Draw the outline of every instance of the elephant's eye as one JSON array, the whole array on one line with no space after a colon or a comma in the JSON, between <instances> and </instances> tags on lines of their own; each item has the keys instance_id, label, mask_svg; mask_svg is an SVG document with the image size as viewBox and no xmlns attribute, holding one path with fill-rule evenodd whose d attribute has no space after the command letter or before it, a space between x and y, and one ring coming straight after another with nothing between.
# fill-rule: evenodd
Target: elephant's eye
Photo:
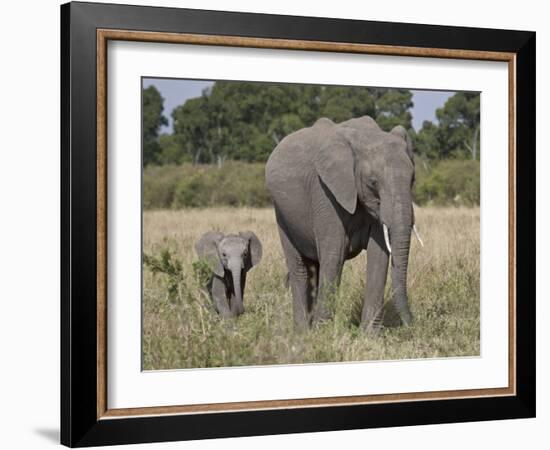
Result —
<instances>
[{"instance_id":1,"label":"elephant's eye","mask_svg":"<svg viewBox=\"0 0 550 450\"><path fill-rule=\"evenodd\" d=\"M374 178L371 177L367 179L367 186L371 188L372 189L377 189L378 187L378 181Z\"/></svg>"}]
</instances>

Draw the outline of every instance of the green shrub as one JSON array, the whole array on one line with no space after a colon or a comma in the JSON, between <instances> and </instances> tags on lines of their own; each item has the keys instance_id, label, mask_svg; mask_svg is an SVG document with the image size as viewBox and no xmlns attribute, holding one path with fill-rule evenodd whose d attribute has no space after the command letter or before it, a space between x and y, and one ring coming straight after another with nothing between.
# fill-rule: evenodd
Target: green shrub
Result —
<instances>
[{"instance_id":1,"label":"green shrub","mask_svg":"<svg viewBox=\"0 0 550 450\"><path fill-rule=\"evenodd\" d=\"M193 207L230 206L266 207L272 203L265 184L264 164L236 162L230 161L219 167L215 165L194 165L187 163L177 166L153 166L144 168L143 185L143 204L145 209L159 209L168 208L177 209Z\"/></svg>"},{"instance_id":2,"label":"green shrub","mask_svg":"<svg viewBox=\"0 0 550 450\"><path fill-rule=\"evenodd\" d=\"M205 172L204 168L197 168L196 173L187 174L187 176L183 176L177 183L173 200L171 206L175 208L190 207L197 207L206 206L209 204L211 195L214 188L212 185L213 177Z\"/></svg>"},{"instance_id":3,"label":"green shrub","mask_svg":"<svg viewBox=\"0 0 550 450\"><path fill-rule=\"evenodd\" d=\"M236 207L265 207L271 205L270 195L265 185L264 164L227 161L220 168L216 165L196 165L185 163L181 165L149 166L144 169L143 180L143 209L180 209L184 208L225 206ZM427 163L419 160L416 165L416 179L414 191L415 202L421 205L468 205L479 205L480 194L479 189L480 172L479 161L465 160L445 160Z\"/></svg>"},{"instance_id":4,"label":"green shrub","mask_svg":"<svg viewBox=\"0 0 550 450\"><path fill-rule=\"evenodd\" d=\"M439 206L446 205L468 206L479 205L480 199L480 166L479 161L471 160L442 160L429 166L425 164L417 164L415 188L414 191L415 202L421 205L435 205Z\"/></svg>"},{"instance_id":5,"label":"green shrub","mask_svg":"<svg viewBox=\"0 0 550 450\"><path fill-rule=\"evenodd\" d=\"M194 278L197 282L199 286L203 287L207 286L209 282L212 277L212 270L208 262L204 259L198 259L197 261L193 261L192 265Z\"/></svg>"},{"instance_id":6,"label":"green shrub","mask_svg":"<svg viewBox=\"0 0 550 450\"><path fill-rule=\"evenodd\" d=\"M184 176L182 170L185 166L166 165L168 166L147 166L143 172L143 205L144 209L163 209L170 208L173 203L176 187L179 179Z\"/></svg>"},{"instance_id":7,"label":"green shrub","mask_svg":"<svg viewBox=\"0 0 550 450\"><path fill-rule=\"evenodd\" d=\"M169 249L163 249L158 257L156 256L143 253L143 265L148 268L154 274L164 274L167 278L168 283L167 288L168 297L171 302L174 302L177 297L178 292L178 288L184 281L184 276L182 264L170 251Z\"/></svg>"}]
</instances>

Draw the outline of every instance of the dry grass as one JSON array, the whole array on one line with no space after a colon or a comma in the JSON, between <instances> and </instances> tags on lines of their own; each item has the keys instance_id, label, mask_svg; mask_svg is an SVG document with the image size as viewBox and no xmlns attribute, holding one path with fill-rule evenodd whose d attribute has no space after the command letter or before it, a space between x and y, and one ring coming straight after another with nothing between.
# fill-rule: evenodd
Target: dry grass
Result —
<instances>
[{"instance_id":1,"label":"dry grass","mask_svg":"<svg viewBox=\"0 0 550 450\"><path fill-rule=\"evenodd\" d=\"M162 273L153 274L149 267L144 267L143 350L143 364L145 370L174 368L301 363L339 361L464 356L479 355L479 208L418 208L416 212L417 224L424 239L425 247L421 248L415 239L412 244L409 271L409 301L416 320L411 328L388 327L377 337L366 336L357 328L364 290L366 257L364 252L345 265L341 287L334 305L334 320L320 325L305 334L294 333L292 323L291 295L284 285L286 269L272 209L230 208L213 208L172 211L150 211L144 213L143 248L146 255L158 255L167 248L176 260L181 262L182 274L176 281L175 295L169 293L170 282L174 287L174 279ZM191 264L197 259L193 249L197 238L208 229L229 232L253 230L262 241L264 253L261 263L249 273L245 294L246 313L235 320L223 321L214 312L210 301L201 289ZM387 322L392 323L392 308L387 308Z\"/></svg>"}]
</instances>

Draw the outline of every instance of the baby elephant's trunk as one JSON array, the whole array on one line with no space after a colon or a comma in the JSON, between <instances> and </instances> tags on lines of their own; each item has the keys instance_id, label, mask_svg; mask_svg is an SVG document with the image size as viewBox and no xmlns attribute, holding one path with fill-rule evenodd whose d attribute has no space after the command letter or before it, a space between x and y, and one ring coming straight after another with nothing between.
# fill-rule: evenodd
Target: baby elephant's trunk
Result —
<instances>
[{"instance_id":1,"label":"baby elephant's trunk","mask_svg":"<svg viewBox=\"0 0 550 450\"><path fill-rule=\"evenodd\" d=\"M241 286L241 281L242 267L240 262L237 264L232 264L230 267L230 271L232 275L234 291L234 296L231 300L230 307L233 314L238 315L242 314L244 311L243 298Z\"/></svg>"}]
</instances>

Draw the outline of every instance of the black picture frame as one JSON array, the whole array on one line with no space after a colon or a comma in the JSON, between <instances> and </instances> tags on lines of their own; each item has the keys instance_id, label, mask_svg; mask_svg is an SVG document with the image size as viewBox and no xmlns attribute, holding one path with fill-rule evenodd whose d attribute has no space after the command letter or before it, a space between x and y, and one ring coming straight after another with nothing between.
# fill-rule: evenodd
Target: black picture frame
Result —
<instances>
[{"instance_id":1,"label":"black picture frame","mask_svg":"<svg viewBox=\"0 0 550 450\"><path fill-rule=\"evenodd\" d=\"M87 3L78 2L61 5L61 375L61 443L72 447L322 431L535 417L535 91L535 32L532 32L258 14ZM326 42L515 53L515 84L516 238L516 334L515 395L505 396L277 409L117 418L98 418L98 408L97 257L97 109L96 57L98 29L130 30Z\"/></svg>"}]
</instances>

